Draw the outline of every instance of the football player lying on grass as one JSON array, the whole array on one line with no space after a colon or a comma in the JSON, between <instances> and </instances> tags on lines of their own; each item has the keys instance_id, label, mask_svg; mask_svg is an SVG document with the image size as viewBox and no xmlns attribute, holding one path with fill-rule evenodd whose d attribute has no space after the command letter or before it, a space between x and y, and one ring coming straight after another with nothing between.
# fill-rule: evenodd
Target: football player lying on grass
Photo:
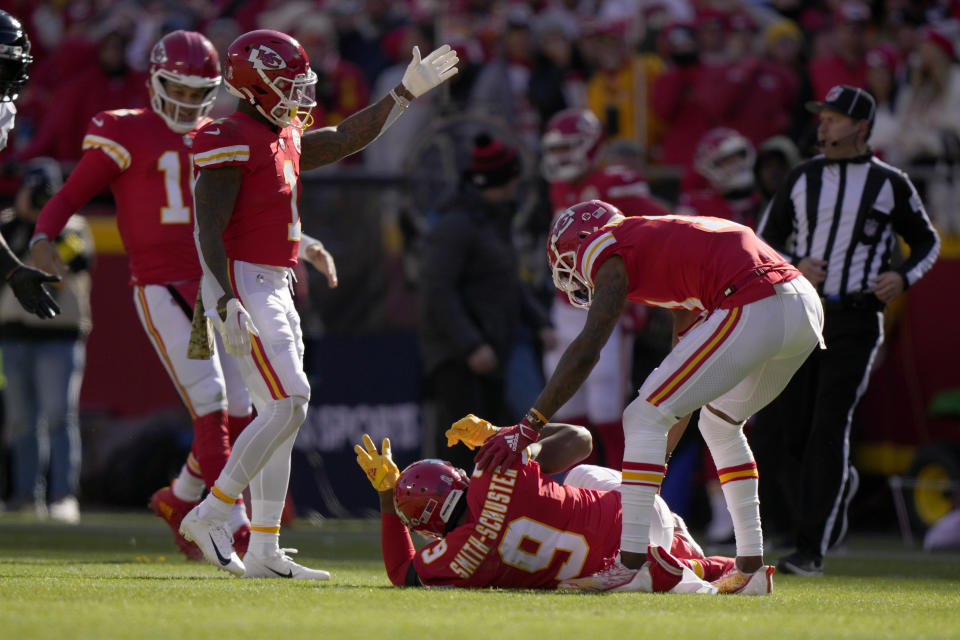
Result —
<instances>
[{"instance_id":1,"label":"football player lying on grass","mask_svg":"<svg viewBox=\"0 0 960 640\"><path fill-rule=\"evenodd\" d=\"M584 427L562 424L546 425L542 439L528 446L523 455L507 468L474 471L472 477L444 461L433 459L417 461L401 473L392 459L389 438L384 438L380 452L367 434L355 448L358 462L380 495L383 555L387 573L393 585L564 589L566 580L587 578L614 561L618 553L621 527L620 472L587 464L572 468L561 485L548 475L568 469L591 452L593 440ZM646 563L634 579L616 591L717 593L712 583L734 566L734 558L705 556L680 519L657 495ZM461 441L471 449L482 444L498 428L470 414L453 425L446 433L450 447ZM739 594L766 594L772 592L772 570L745 583ZM408 528L433 540L416 552Z\"/></svg>"}]
</instances>

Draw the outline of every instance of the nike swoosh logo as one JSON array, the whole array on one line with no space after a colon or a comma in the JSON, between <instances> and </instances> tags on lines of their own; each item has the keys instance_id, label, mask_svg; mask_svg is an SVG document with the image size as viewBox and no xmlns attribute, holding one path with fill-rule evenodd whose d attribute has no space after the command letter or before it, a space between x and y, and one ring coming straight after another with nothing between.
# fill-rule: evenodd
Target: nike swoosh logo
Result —
<instances>
[{"instance_id":1,"label":"nike swoosh logo","mask_svg":"<svg viewBox=\"0 0 960 640\"><path fill-rule=\"evenodd\" d=\"M289 569L287 573L283 573L275 570L269 567L267 567L269 570L278 576L284 578L288 578L292 579L293 576L292 569Z\"/></svg>"},{"instance_id":2,"label":"nike swoosh logo","mask_svg":"<svg viewBox=\"0 0 960 640\"><path fill-rule=\"evenodd\" d=\"M103 126L103 121L99 119L95 118L92 118L92 122L97 126Z\"/></svg>"},{"instance_id":3,"label":"nike swoosh logo","mask_svg":"<svg viewBox=\"0 0 960 640\"><path fill-rule=\"evenodd\" d=\"M221 132L219 128L217 129L210 130L206 130L202 133L204 133L212 135L219 135Z\"/></svg>"},{"instance_id":4,"label":"nike swoosh logo","mask_svg":"<svg viewBox=\"0 0 960 640\"><path fill-rule=\"evenodd\" d=\"M213 547L218 560L222 566L226 566L230 564L230 559L223 556L217 547L213 539L211 534L207 534Z\"/></svg>"}]
</instances>

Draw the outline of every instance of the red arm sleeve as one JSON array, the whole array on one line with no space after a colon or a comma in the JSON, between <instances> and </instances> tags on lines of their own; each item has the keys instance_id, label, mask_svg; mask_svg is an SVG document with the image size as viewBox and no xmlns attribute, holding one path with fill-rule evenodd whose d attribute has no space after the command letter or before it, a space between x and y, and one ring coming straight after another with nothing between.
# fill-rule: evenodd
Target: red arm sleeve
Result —
<instances>
[{"instance_id":1,"label":"red arm sleeve","mask_svg":"<svg viewBox=\"0 0 960 640\"><path fill-rule=\"evenodd\" d=\"M49 200L40 213L34 233L44 233L51 239L56 237L64 227L69 217L112 182L121 171L118 165L101 151L93 149L88 151L83 155L63 187Z\"/></svg>"},{"instance_id":2,"label":"red arm sleeve","mask_svg":"<svg viewBox=\"0 0 960 640\"><path fill-rule=\"evenodd\" d=\"M415 555L415 549L407 529L396 514L388 513L381 513L381 535L382 553L386 570L391 582L396 586L404 586L406 582L406 576L410 565Z\"/></svg>"}]
</instances>

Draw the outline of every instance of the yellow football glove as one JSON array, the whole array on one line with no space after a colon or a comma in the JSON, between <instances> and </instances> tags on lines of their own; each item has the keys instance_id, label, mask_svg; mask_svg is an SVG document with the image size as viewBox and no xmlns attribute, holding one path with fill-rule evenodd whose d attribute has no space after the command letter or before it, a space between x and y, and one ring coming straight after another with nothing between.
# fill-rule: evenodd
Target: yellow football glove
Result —
<instances>
[{"instance_id":1,"label":"yellow football glove","mask_svg":"<svg viewBox=\"0 0 960 640\"><path fill-rule=\"evenodd\" d=\"M357 454L357 462L369 479L374 489L379 492L392 490L397 483L400 473L398 468L392 459L390 439L385 437L382 443L382 453L378 453L374 443L368 434L362 434L363 446L356 444L354 448Z\"/></svg>"},{"instance_id":2,"label":"yellow football glove","mask_svg":"<svg viewBox=\"0 0 960 640\"><path fill-rule=\"evenodd\" d=\"M486 420L479 418L473 414L469 414L453 424L445 433L449 447L455 446L458 442L462 442L471 450L482 445L488 438L496 433L500 429Z\"/></svg>"}]
</instances>

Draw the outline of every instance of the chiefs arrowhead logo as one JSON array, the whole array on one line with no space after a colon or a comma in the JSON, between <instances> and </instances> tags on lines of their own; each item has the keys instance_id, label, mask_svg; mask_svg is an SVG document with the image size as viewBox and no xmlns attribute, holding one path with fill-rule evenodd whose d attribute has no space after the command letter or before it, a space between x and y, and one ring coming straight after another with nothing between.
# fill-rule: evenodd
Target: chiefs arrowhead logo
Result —
<instances>
[{"instance_id":1,"label":"chiefs arrowhead logo","mask_svg":"<svg viewBox=\"0 0 960 640\"><path fill-rule=\"evenodd\" d=\"M286 62L276 51L265 45L260 45L250 50L248 59L253 65L254 69L263 70L278 70L286 68Z\"/></svg>"},{"instance_id":2,"label":"chiefs arrowhead logo","mask_svg":"<svg viewBox=\"0 0 960 640\"><path fill-rule=\"evenodd\" d=\"M167 62L168 58L163 42L161 41L156 44L153 48L150 55L150 62L153 64L163 64Z\"/></svg>"}]
</instances>

